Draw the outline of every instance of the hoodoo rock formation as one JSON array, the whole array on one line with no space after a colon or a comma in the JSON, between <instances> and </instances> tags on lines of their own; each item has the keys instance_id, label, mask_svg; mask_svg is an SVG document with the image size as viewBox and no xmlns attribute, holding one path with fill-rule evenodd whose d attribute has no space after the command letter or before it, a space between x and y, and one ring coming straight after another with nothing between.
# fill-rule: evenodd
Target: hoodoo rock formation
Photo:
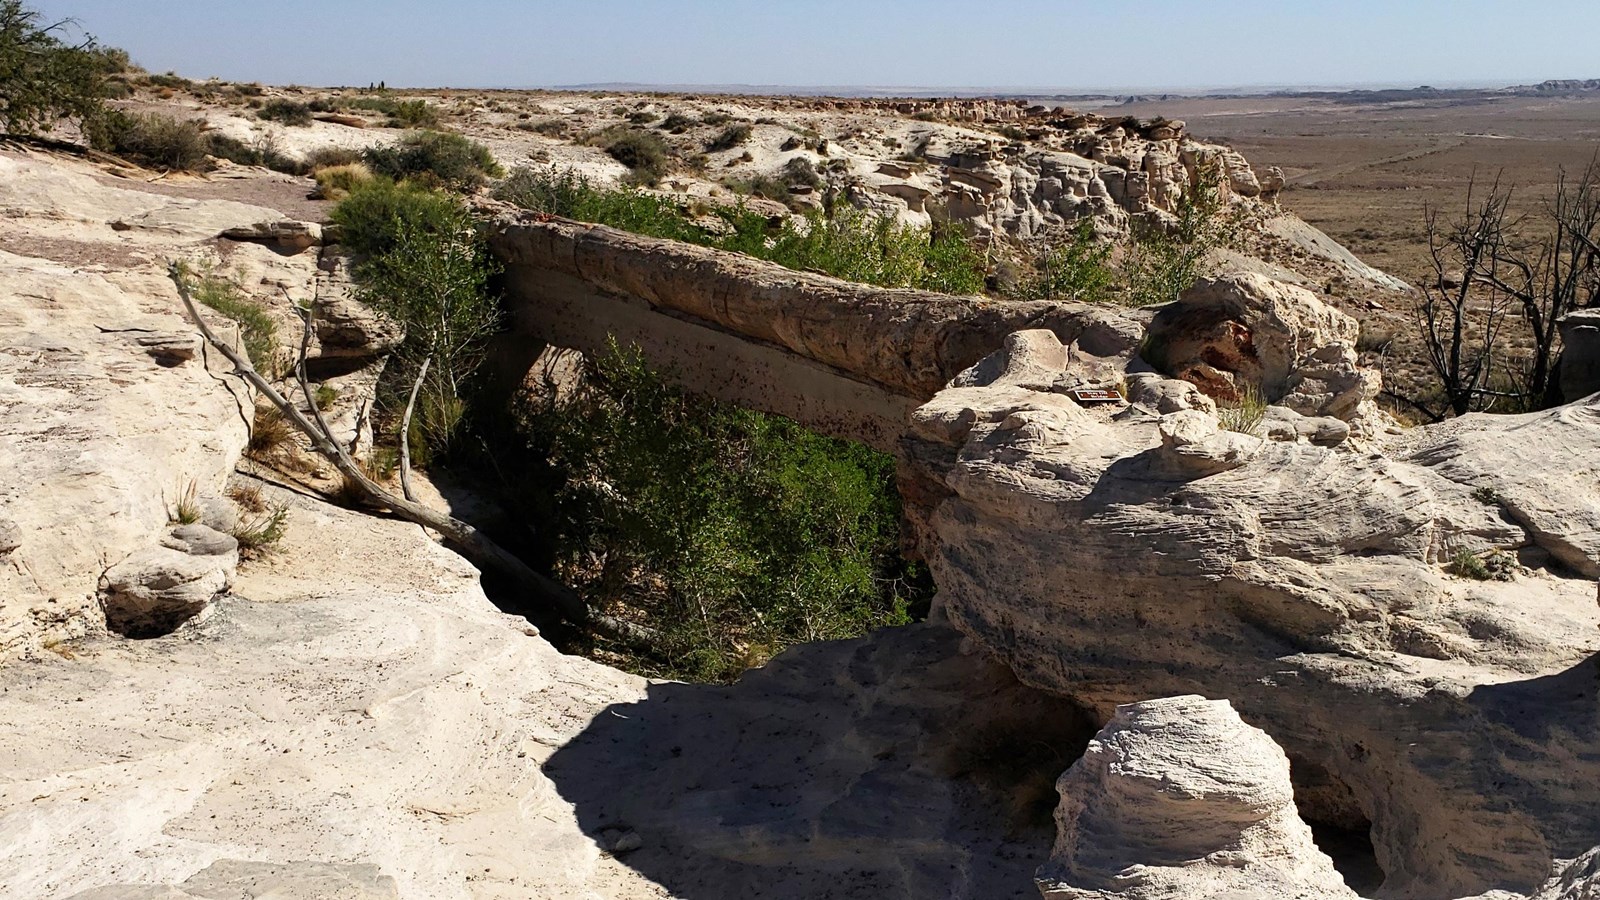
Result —
<instances>
[{"instance_id":1,"label":"hoodoo rock formation","mask_svg":"<svg viewBox=\"0 0 1600 900\"><path fill-rule=\"evenodd\" d=\"M1124 900L1260 898L1354 898L1296 811L1288 758L1266 734L1243 723L1226 702L1184 695L1122 706L1059 782L1058 837L1051 861L1040 869L1038 879L1044 900Z\"/></svg>"}]
</instances>

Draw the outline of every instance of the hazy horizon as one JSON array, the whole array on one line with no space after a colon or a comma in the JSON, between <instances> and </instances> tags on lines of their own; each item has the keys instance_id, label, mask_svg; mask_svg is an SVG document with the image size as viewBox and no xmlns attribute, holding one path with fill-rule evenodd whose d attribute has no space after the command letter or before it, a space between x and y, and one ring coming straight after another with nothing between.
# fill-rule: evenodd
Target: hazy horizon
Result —
<instances>
[{"instance_id":1,"label":"hazy horizon","mask_svg":"<svg viewBox=\"0 0 1600 900\"><path fill-rule=\"evenodd\" d=\"M343 0L335 4L302 0L222 8L205 0L166 0L159 5L115 0L30 0L48 18L67 18L152 71L174 70L191 77L306 85L363 85L375 82L414 88L537 88L605 84L695 88L738 87L1064 94L1191 93L1234 91L1506 86L1555 79L1600 77L1600 68L1584 38L1600 30L1600 3L1561 0L1510 5L1483 0L1397 4L1354 0L1333 11L1292 9L1259 0L1219 0L1203 7L1174 0L1150 0L1134 9L1056 0L1019 0L978 10L947 0L816 1L800 7L704 0L669 3L629 0L579 6L542 0Z\"/></svg>"}]
</instances>

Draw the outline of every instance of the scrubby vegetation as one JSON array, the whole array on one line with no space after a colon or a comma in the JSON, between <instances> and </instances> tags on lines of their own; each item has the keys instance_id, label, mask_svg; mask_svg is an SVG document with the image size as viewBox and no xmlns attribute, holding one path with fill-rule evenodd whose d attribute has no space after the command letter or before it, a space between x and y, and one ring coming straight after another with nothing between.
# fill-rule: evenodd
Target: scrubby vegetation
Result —
<instances>
[{"instance_id":1,"label":"scrubby vegetation","mask_svg":"<svg viewBox=\"0 0 1600 900\"><path fill-rule=\"evenodd\" d=\"M449 132L419 131L408 135L397 144L369 148L364 154L364 161L373 173L397 180L407 179L458 190L472 190L484 184L488 179L502 175L503 171L488 148L461 135Z\"/></svg>"},{"instance_id":2,"label":"scrubby vegetation","mask_svg":"<svg viewBox=\"0 0 1600 900\"><path fill-rule=\"evenodd\" d=\"M49 23L19 0L0 0L0 131L27 135L50 130L62 120L86 125L104 113L103 100L107 93L107 76L128 67L126 52L98 46L91 36L72 41L67 31L71 22Z\"/></svg>"},{"instance_id":3,"label":"scrubby vegetation","mask_svg":"<svg viewBox=\"0 0 1600 900\"><path fill-rule=\"evenodd\" d=\"M263 166L274 170L291 174L303 174L308 168L305 164L282 153L276 140L269 134L260 135L253 143L247 143L219 133L210 133L205 135L207 152L211 155L242 165Z\"/></svg>"},{"instance_id":4,"label":"scrubby vegetation","mask_svg":"<svg viewBox=\"0 0 1600 900\"><path fill-rule=\"evenodd\" d=\"M527 551L541 556L591 604L616 616L642 622L661 636L647 649L600 643L595 650L640 672L723 682L797 641L856 636L877 625L901 622L928 596L924 579L898 556L898 508L893 459L853 444L820 437L789 421L702 400L674 389L630 351L618 348L591 361L583 387L554 403L513 416L473 406L485 343L501 324L491 265L465 205L442 191L380 177L354 188L332 214L348 245L362 255L356 270L362 298L406 324L407 338L380 387L380 430L394 435L395 415L424 359L432 361L409 439L419 465L513 474L508 498L542 527ZM673 204L640 191L600 191L574 175L515 173L499 190L528 204L680 235L697 230ZM895 237L884 246L882 224L854 219L852 211L833 228L820 222L806 246L831 247L829 252L788 247L792 256L875 261L866 277L907 279L893 270ZM765 217L734 212L754 234L766 231Z\"/></svg>"},{"instance_id":5,"label":"scrubby vegetation","mask_svg":"<svg viewBox=\"0 0 1600 900\"><path fill-rule=\"evenodd\" d=\"M412 183L397 183L387 178L376 178L359 186L329 214L331 219L341 230L343 244L357 254L370 259L381 259L392 253L399 244L401 227L406 223L417 223L426 227L449 221L461 207L456 199L443 192Z\"/></svg>"},{"instance_id":6,"label":"scrubby vegetation","mask_svg":"<svg viewBox=\"0 0 1600 900\"><path fill-rule=\"evenodd\" d=\"M1020 287L1017 293L1028 299L1051 300L1077 300L1085 302L1102 302L1111 298L1118 278L1110 263L1113 245L1096 237L1092 220L1083 219L1066 239L1052 242L1034 260L1033 271Z\"/></svg>"},{"instance_id":7,"label":"scrubby vegetation","mask_svg":"<svg viewBox=\"0 0 1600 900\"><path fill-rule=\"evenodd\" d=\"M306 126L313 122L313 110L306 103L281 98L268 101L256 112L257 117L264 120L277 122L291 126Z\"/></svg>"},{"instance_id":8,"label":"scrubby vegetation","mask_svg":"<svg viewBox=\"0 0 1600 900\"><path fill-rule=\"evenodd\" d=\"M438 113L431 104L421 99L404 100L380 94L379 96L367 96L338 100L338 108L379 113L389 116L387 123L388 127L424 129L437 127L439 123Z\"/></svg>"},{"instance_id":9,"label":"scrubby vegetation","mask_svg":"<svg viewBox=\"0 0 1600 900\"><path fill-rule=\"evenodd\" d=\"M1151 221L1138 224L1122 269L1125 303L1141 306L1171 302L1203 275L1208 255L1214 250L1229 246L1236 240L1239 222L1230 209L1221 184L1221 173L1213 169L1201 172L1196 182L1178 201L1174 222L1163 224Z\"/></svg>"},{"instance_id":10,"label":"scrubby vegetation","mask_svg":"<svg viewBox=\"0 0 1600 900\"><path fill-rule=\"evenodd\" d=\"M381 186L359 187L339 206L348 236L373 251L358 267L358 297L404 324L407 337L390 362L390 386L396 396L411 385L428 363L409 440L420 464L447 450L456 437L469 405L473 377L481 363L486 342L500 327L500 308L488 282L495 271L470 212L452 198ZM384 197L390 211L386 221L370 214L377 208L369 195Z\"/></svg>"},{"instance_id":11,"label":"scrubby vegetation","mask_svg":"<svg viewBox=\"0 0 1600 900\"><path fill-rule=\"evenodd\" d=\"M613 126L588 137L585 142L602 149L611 157L629 168L628 183L636 185L653 186L667 173L672 154L667 144L655 133L633 127Z\"/></svg>"},{"instance_id":12,"label":"scrubby vegetation","mask_svg":"<svg viewBox=\"0 0 1600 900\"><path fill-rule=\"evenodd\" d=\"M736 123L727 126L723 131L707 143L706 150L713 152L728 150L742 145L748 141L752 135L752 128L749 124L741 123Z\"/></svg>"},{"instance_id":13,"label":"scrubby vegetation","mask_svg":"<svg viewBox=\"0 0 1600 900\"><path fill-rule=\"evenodd\" d=\"M784 419L698 399L675 389L646 368L636 352L615 348L589 363L585 385L573 396L529 417L529 448L519 459L549 460L545 478L551 549L558 573L595 605L657 628L663 639L648 655L627 650L632 667L652 675L724 682L797 642L858 636L871 628L904 622L929 593L920 571L898 557L898 504L892 458L847 442L820 437Z\"/></svg>"},{"instance_id":14,"label":"scrubby vegetation","mask_svg":"<svg viewBox=\"0 0 1600 900\"><path fill-rule=\"evenodd\" d=\"M160 114L131 114L118 111L109 111L88 125L91 146L147 166L184 171L195 171L204 168L211 146L199 120L183 120Z\"/></svg>"},{"instance_id":15,"label":"scrubby vegetation","mask_svg":"<svg viewBox=\"0 0 1600 900\"><path fill-rule=\"evenodd\" d=\"M496 189L496 197L534 211L605 224L639 233L741 252L800 270L812 270L867 284L966 293L982 290L984 275L982 260L957 229L920 230L840 203L830 212L813 211L801 226L787 221L774 227L765 217L737 207L708 210L724 226L710 231L693 222L686 211L668 199L635 190L602 188L569 171L519 169Z\"/></svg>"},{"instance_id":16,"label":"scrubby vegetation","mask_svg":"<svg viewBox=\"0 0 1600 900\"><path fill-rule=\"evenodd\" d=\"M211 270L190 271L185 274L193 298L201 304L214 310L237 323L240 329L241 340L252 365L263 374L273 378L282 371L277 354L277 324L263 306L250 298L230 278Z\"/></svg>"}]
</instances>

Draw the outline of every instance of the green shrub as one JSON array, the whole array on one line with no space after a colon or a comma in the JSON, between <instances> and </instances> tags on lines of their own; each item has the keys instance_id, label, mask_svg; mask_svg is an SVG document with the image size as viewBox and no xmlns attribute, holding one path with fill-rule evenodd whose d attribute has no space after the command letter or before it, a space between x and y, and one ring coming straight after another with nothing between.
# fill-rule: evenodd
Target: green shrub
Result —
<instances>
[{"instance_id":1,"label":"green shrub","mask_svg":"<svg viewBox=\"0 0 1600 900\"><path fill-rule=\"evenodd\" d=\"M806 186L814 189L821 187L823 182L815 167L814 163L808 158L801 156L797 156L787 160L782 169L782 176L784 181L791 186Z\"/></svg>"},{"instance_id":2,"label":"green shrub","mask_svg":"<svg viewBox=\"0 0 1600 900\"><path fill-rule=\"evenodd\" d=\"M176 90L190 90L193 86L192 80L180 76L170 70L169 72L157 74L153 73L146 76L147 83L155 87Z\"/></svg>"},{"instance_id":3,"label":"green shrub","mask_svg":"<svg viewBox=\"0 0 1600 900\"><path fill-rule=\"evenodd\" d=\"M557 137L564 136L568 130L568 124L558 119L545 119L532 123L526 130L548 136Z\"/></svg>"},{"instance_id":4,"label":"green shrub","mask_svg":"<svg viewBox=\"0 0 1600 900\"><path fill-rule=\"evenodd\" d=\"M722 111L713 111L703 115L701 118L703 124L711 126L718 126L726 124L732 121L734 117L732 115Z\"/></svg>"},{"instance_id":5,"label":"green shrub","mask_svg":"<svg viewBox=\"0 0 1600 900\"><path fill-rule=\"evenodd\" d=\"M670 113L656 126L660 129L675 134L681 134L700 123L699 121L690 116L675 111Z\"/></svg>"},{"instance_id":6,"label":"green shrub","mask_svg":"<svg viewBox=\"0 0 1600 900\"><path fill-rule=\"evenodd\" d=\"M313 121L313 110L305 103L279 98L266 102L256 113L257 117L264 120L275 121L290 126L309 126Z\"/></svg>"},{"instance_id":7,"label":"green shrub","mask_svg":"<svg viewBox=\"0 0 1600 900\"><path fill-rule=\"evenodd\" d=\"M1054 243L1035 258L1033 275L1025 281L1019 293L1027 299L1050 300L1075 300L1085 302L1099 302L1107 300L1116 281L1116 274L1109 262L1113 246L1096 238L1092 220L1085 218L1078 223L1069 239Z\"/></svg>"},{"instance_id":8,"label":"green shrub","mask_svg":"<svg viewBox=\"0 0 1600 900\"><path fill-rule=\"evenodd\" d=\"M313 170L328 167L357 165L363 163L364 155L361 149L333 146L327 146L313 150L306 154L305 163L308 170Z\"/></svg>"},{"instance_id":9,"label":"green shrub","mask_svg":"<svg viewBox=\"0 0 1600 900\"><path fill-rule=\"evenodd\" d=\"M1472 498L1487 506L1498 506L1502 502L1500 497L1494 488L1487 486L1481 486L1474 489L1471 493Z\"/></svg>"},{"instance_id":10,"label":"green shrub","mask_svg":"<svg viewBox=\"0 0 1600 900\"><path fill-rule=\"evenodd\" d=\"M952 293L977 293L984 285L984 262L958 229L946 225L932 231L905 225L846 206L829 215L813 210L802 227L786 221L774 231L765 217L741 208L712 210L726 225L713 233L698 226L672 201L635 190L600 188L571 171L519 169L497 187L495 197L530 210L607 225L634 232L741 252L800 270L818 271L848 280L888 287L912 287Z\"/></svg>"},{"instance_id":11,"label":"green shrub","mask_svg":"<svg viewBox=\"0 0 1600 900\"><path fill-rule=\"evenodd\" d=\"M422 227L440 229L447 227L461 210L459 200L445 193L410 183L397 184L389 178L376 177L369 182L354 186L349 195L334 208L329 218L341 228L341 242L357 254L374 260L392 253L399 242L401 224L407 222L420 223Z\"/></svg>"},{"instance_id":12,"label":"green shrub","mask_svg":"<svg viewBox=\"0 0 1600 900\"><path fill-rule=\"evenodd\" d=\"M417 461L424 466L434 455L448 451L467 411L472 379L479 367L486 342L500 328L501 314L498 300L488 287L496 270L469 210L453 201L447 208L425 203L402 204L385 224L388 246L359 265L357 297L404 325L406 337L390 362L390 385L411 385L425 360L432 360L419 397L418 413L413 420L413 448L419 451ZM334 213L370 192L359 187Z\"/></svg>"},{"instance_id":13,"label":"green shrub","mask_svg":"<svg viewBox=\"0 0 1600 900\"><path fill-rule=\"evenodd\" d=\"M250 144L220 133L205 134L207 152L213 156L226 159L238 164L265 167L290 174L303 174L308 170L305 164L281 153L276 140L270 135L261 135L255 142Z\"/></svg>"},{"instance_id":14,"label":"green shrub","mask_svg":"<svg viewBox=\"0 0 1600 900\"><path fill-rule=\"evenodd\" d=\"M27 134L50 130L63 119L85 125L104 113L102 98L107 76L126 67L126 54L98 47L92 39L68 40L64 31L68 23L46 24L39 12L28 8L19 0L0 0L0 131Z\"/></svg>"},{"instance_id":15,"label":"green shrub","mask_svg":"<svg viewBox=\"0 0 1600 900\"><path fill-rule=\"evenodd\" d=\"M703 681L728 681L797 642L856 637L873 628L908 621L908 607L927 598L926 583L898 554L899 509L892 458L858 445L819 436L789 421L699 399L673 388L646 367L637 352L613 349L592 360L586 385L574 397L534 422L535 458L549 459L557 486L551 523L558 572L593 604L639 618L663 636L651 657L631 660L648 674Z\"/></svg>"},{"instance_id":16,"label":"green shrub","mask_svg":"<svg viewBox=\"0 0 1600 900\"><path fill-rule=\"evenodd\" d=\"M1221 174L1215 167L1200 171L1195 185L1185 192L1177 206L1175 227L1169 230L1148 225L1136 226L1130 252L1123 268L1127 299L1132 305L1144 306L1172 302L1206 272L1207 257L1213 250L1229 246L1234 242L1239 222L1230 209L1221 188Z\"/></svg>"},{"instance_id":17,"label":"green shrub","mask_svg":"<svg viewBox=\"0 0 1600 900\"><path fill-rule=\"evenodd\" d=\"M1482 581L1492 580L1501 581L1513 581L1516 567L1515 557L1505 551L1493 550L1484 557L1463 548L1456 551L1450 563L1446 568L1452 574L1465 578Z\"/></svg>"},{"instance_id":18,"label":"green shrub","mask_svg":"<svg viewBox=\"0 0 1600 900\"><path fill-rule=\"evenodd\" d=\"M752 128L749 124L738 123L730 125L714 138L706 144L706 149L711 152L728 150L746 143L752 135Z\"/></svg>"},{"instance_id":19,"label":"green shrub","mask_svg":"<svg viewBox=\"0 0 1600 900\"><path fill-rule=\"evenodd\" d=\"M653 187L667 171L671 157L671 150L657 134L635 128L612 126L589 137L585 142L602 149L614 159L630 169L630 183Z\"/></svg>"},{"instance_id":20,"label":"green shrub","mask_svg":"<svg viewBox=\"0 0 1600 900\"><path fill-rule=\"evenodd\" d=\"M789 184L783 179L777 176L756 174L746 178L725 178L722 183L726 188L735 193L750 196L755 196L779 202L786 203L791 199Z\"/></svg>"},{"instance_id":21,"label":"green shrub","mask_svg":"<svg viewBox=\"0 0 1600 900\"><path fill-rule=\"evenodd\" d=\"M973 293L983 288L982 262L957 230L947 229L936 232L898 223L891 217L879 216L844 205L829 215L817 210L807 214L804 228L785 223L778 234L754 244L749 233L739 234L723 244L728 249L740 250L800 271L818 271L850 281L886 287L910 287L956 293Z\"/></svg>"},{"instance_id":22,"label":"green shrub","mask_svg":"<svg viewBox=\"0 0 1600 900\"><path fill-rule=\"evenodd\" d=\"M389 127L410 128L433 128L439 124L438 113L432 105L421 99L401 100L390 97L359 97L341 101L342 108L348 109L381 113L390 117L386 123Z\"/></svg>"},{"instance_id":23,"label":"green shrub","mask_svg":"<svg viewBox=\"0 0 1600 900\"><path fill-rule=\"evenodd\" d=\"M109 111L89 125L90 142L96 149L115 154L146 166L184 171L197 171L204 168L210 147L199 120L181 120L161 114L130 114L119 111Z\"/></svg>"},{"instance_id":24,"label":"green shrub","mask_svg":"<svg viewBox=\"0 0 1600 900\"><path fill-rule=\"evenodd\" d=\"M410 134L396 145L368 148L364 154L364 161L374 173L398 180L413 179L457 190L471 190L483 185L490 177L499 177L503 171L488 148L461 135L445 132L424 131Z\"/></svg>"},{"instance_id":25,"label":"green shrub","mask_svg":"<svg viewBox=\"0 0 1600 900\"><path fill-rule=\"evenodd\" d=\"M275 379L282 373L278 351L276 323L261 304L249 297L231 280L208 269L197 271L186 271L184 275L194 300L236 322L240 329L241 339L252 366L268 379Z\"/></svg>"}]
</instances>

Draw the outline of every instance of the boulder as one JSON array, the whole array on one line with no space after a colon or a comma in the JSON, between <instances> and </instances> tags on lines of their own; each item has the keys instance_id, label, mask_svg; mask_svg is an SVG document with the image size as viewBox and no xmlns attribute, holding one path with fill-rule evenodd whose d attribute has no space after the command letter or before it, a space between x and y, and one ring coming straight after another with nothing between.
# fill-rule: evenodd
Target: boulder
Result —
<instances>
[{"instance_id":1,"label":"boulder","mask_svg":"<svg viewBox=\"0 0 1600 900\"><path fill-rule=\"evenodd\" d=\"M204 610L211 600L230 586L237 564L237 545L231 551L197 555L167 546L155 547L136 552L106 571L101 580L101 600L108 628L125 636L144 637L167 633ZM206 549L221 550L220 542L211 542Z\"/></svg>"},{"instance_id":2,"label":"boulder","mask_svg":"<svg viewBox=\"0 0 1600 900\"><path fill-rule=\"evenodd\" d=\"M1172 304L1162 308L1150 325L1146 352L1152 364L1175 377L1190 381L1211 397L1224 402L1239 402L1251 391L1307 415L1352 419L1378 392L1382 382L1377 373L1358 367L1354 349L1360 326L1354 319L1324 304L1314 293L1252 272L1239 272L1199 281Z\"/></svg>"},{"instance_id":3,"label":"boulder","mask_svg":"<svg viewBox=\"0 0 1600 900\"><path fill-rule=\"evenodd\" d=\"M1570 402L1580 400L1600 391L1600 309L1586 309L1569 313L1559 321L1562 344L1558 373L1560 390L1563 398Z\"/></svg>"},{"instance_id":4,"label":"boulder","mask_svg":"<svg viewBox=\"0 0 1600 900\"><path fill-rule=\"evenodd\" d=\"M1045 900L1169 900L1221 900L1356 897L1312 839L1311 830L1297 813L1288 757L1265 733L1244 723L1226 700L1213 701L1191 695L1122 705L1058 782L1057 837L1050 861L1038 869L1037 881Z\"/></svg>"}]
</instances>

